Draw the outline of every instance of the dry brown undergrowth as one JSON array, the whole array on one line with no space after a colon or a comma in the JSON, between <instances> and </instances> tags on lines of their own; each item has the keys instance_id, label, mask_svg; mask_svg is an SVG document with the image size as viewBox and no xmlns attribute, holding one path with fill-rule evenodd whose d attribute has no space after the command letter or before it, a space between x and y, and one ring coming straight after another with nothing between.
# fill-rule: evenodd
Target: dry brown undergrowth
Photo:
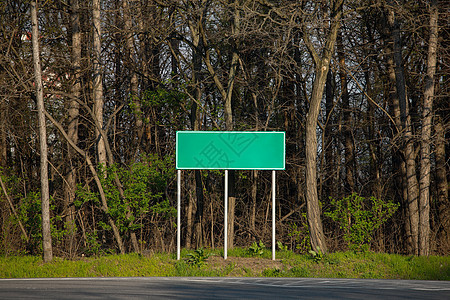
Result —
<instances>
[{"instance_id":1,"label":"dry brown undergrowth","mask_svg":"<svg viewBox=\"0 0 450 300\"><path fill-rule=\"evenodd\" d=\"M264 270L277 268L278 269L282 269L283 267L281 260L274 260L262 258L252 257L229 257L225 260L222 256L210 256L206 261L208 266L213 269L225 269L231 265L233 266L232 272L228 274L228 276L245 275L260 275Z\"/></svg>"}]
</instances>

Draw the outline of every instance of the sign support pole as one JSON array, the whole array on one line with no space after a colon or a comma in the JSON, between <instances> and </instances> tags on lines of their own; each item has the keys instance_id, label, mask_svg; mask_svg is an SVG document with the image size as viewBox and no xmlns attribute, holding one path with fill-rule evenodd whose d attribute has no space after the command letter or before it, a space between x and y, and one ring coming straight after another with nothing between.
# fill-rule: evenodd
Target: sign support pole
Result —
<instances>
[{"instance_id":1,"label":"sign support pole","mask_svg":"<svg viewBox=\"0 0 450 300\"><path fill-rule=\"evenodd\" d=\"M225 193L224 200L224 258L226 261L227 257L227 244L228 234L227 230L228 224L228 170L225 170L225 180L224 195Z\"/></svg>"},{"instance_id":2,"label":"sign support pole","mask_svg":"<svg viewBox=\"0 0 450 300\"><path fill-rule=\"evenodd\" d=\"M276 192L276 188L275 184L276 180L275 181L276 176L275 174L275 170L273 170L272 173L272 260L275 260L275 237L276 233L275 226L275 218L276 214L275 213L276 203L275 199L277 198L275 196Z\"/></svg>"},{"instance_id":3,"label":"sign support pole","mask_svg":"<svg viewBox=\"0 0 450 300\"><path fill-rule=\"evenodd\" d=\"M181 237L180 233L181 229L181 170L178 170L177 173L177 222L177 260L180 260L180 257Z\"/></svg>"}]
</instances>

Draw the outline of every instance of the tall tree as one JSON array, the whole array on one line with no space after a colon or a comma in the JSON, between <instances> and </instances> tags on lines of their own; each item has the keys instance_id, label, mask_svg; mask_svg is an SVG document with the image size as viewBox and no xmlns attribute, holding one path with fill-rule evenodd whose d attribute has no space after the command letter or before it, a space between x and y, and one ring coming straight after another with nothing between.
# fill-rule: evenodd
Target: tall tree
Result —
<instances>
[{"instance_id":1,"label":"tall tree","mask_svg":"<svg viewBox=\"0 0 450 300\"><path fill-rule=\"evenodd\" d=\"M351 118L350 95L349 95L345 61L345 54L343 40L343 31L340 32L337 37L337 51L339 63L339 74L341 91L342 107L344 119L344 134L345 156L345 180L346 192L352 194L355 190L355 150L352 132L353 125Z\"/></svg>"},{"instance_id":2,"label":"tall tree","mask_svg":"<svg viewBox=\"0 0 450 300\"><path fill-rule=\"evenodd\" d=\"M126 59L128 63L128 67L130 74L130 98L132 99L136 112L135 121L136 119L137 144L136 151L139 151L142 140L143 134L143 128L142 107L138 92L138 77L135 68L136 68L135 59L134 61L135 54L135 50L132 31L132 15L131 8L129 5L128 0L122 0L122 7L124 19L124 26L126 38ZM130 236L135 253L139 251L139 247L136 235L136 233L131 229ZM127 218L131 217L130 209L127 209ZM120 187L120 191L122 191L122 185L118 181L118 176L116 179ZM113 159L111 154L110 157L110 161Z\"/></svg>"},{"instance_id":3,"label":"tall tree","mask_svg":"<svg viewBox=\"0 0 450 300\"><path fill-rule=\"evenodd\" d=\"M440 240L440 245L442 249L449 249L450 243L450 205L448 199L448 185L447 176L448 176L446 160L446 144L448 144L448 139L446 142L443 117L438 114L435 117L436 147L435 153L436 167L436 171L437 200L438 208L438 219L439 225L436 229L438 232L438 237Z\"/></svg>"},{"instance_id":4,"label":"tall tree","mask_svg":"<svg viewBox=\"0 0 450 300\"><path fill-rule=\"evenodd\" d=\"M431 141L433 110L434 90L435 83L434 79L436 71L437 50L438 44L438 11L437 0L431 0L429 11L430 12L429 29L430 34L428 44L427 73L425 79L425 84L422 122L421 145L420 178L419 219L419 233L418 247L419 255L430 255L430 195L431 161L431 151L430 149Z\"/></svg>"},{"instance_id":5,"label":"tall tree","mask_svg":"<svg viewBox=\"0 0 450 300\"><path fill-rule=\"evenodd\" d=\"M6 105L6 101L1 101L0 104L0 167L5 167L7 163L6 161L7 157L6 132L6 110L7 106Z\"/></svg>"},{"instance_id":6,"label":"tall tree","mask_svg":"<svg viewBox=\"0 0 450 300\"><path fill-rule=\"evenodd\" d=\"M71 88L72 97L68 101L68 116L67 133L70 139L76 144L78 143L79 104L81 93L81 50L82 52L81 37L80 10L79 0L72 0L71 5L71 23L72 45L71 57L72 67L72 74L73 82ZM68 229L67 246L70 257L73 255L74 247L74 240L76 232L75 221L75 211L73 203L75 199L76 181L76 166L74 162L74 151L68 143L67 147L66 182L64 186L64 196L65 222Z\"/></svg>"},{"instance_id":7,"label":"tall tree","mask_svg":"<svg viewBox=\"0 0 450 300\"><path fill-rule=\"evenodd\" d=\"M234 128L232 102L232 98L236 75L238 68L238 45L235 41L231 46L232 47L231 60L227 83L226 93L224 95L224 91L221 92L224 99L224 108L225 126L227 131L232 131ZM229 173L229 181L228 216L228 239L227 244L229 248L234 248L235 232L236 199L236 180L235 171L231 170ZM232 6L232 19L231 32L232 36L238 37L240 33L240 12L238 6L238 0L235 0Z\"/></svg>"},{"instance_id":8,"label":"tall tree","mask_svg":"<svg viewBox=\"0 0 450 300\"><path fill-rule=\"evenodd\" d=\"M335 85L334 76L332 70L329 70L326 83L325 92L326 104L325 102L326 118L325 127L323 131L324 149L322 153L325 159L325 162L322 158L322 165L326 162L327 170L325 173L325 167L323 166L324 174L325 178L323 179L324 183L324 191L326 195L331 195L335 194L336 189L335 188L336 183L334 173L335 175L335 158L333 154L333 133L332 118L334 107L334 95Z\"/></svg>"},{"instance_id":9,"label":"tall tree","mask_svg":"<svg viewBox=\"0 0 450 300\"><path fill-rule=\"evenodd\" d=\"M128 2L128 0L122 0L122 6L124 22L124 31L126 42L126 60L128 68L130 80L129 96L132 100L134 106L135 112L135 123L138 142L138 149L142 141L144 130L143 118L142 113L142 105L141 100L139 96L138 85L138 78L136 70L137 65L135 61L136 54L134 44L133 20L132 15L132 8Z\"/></svg>"},{"instance_id":10,"label":"tall tree","mask_svg":"<svg viewBox=\"0 0 450 300\"><path fill-rule=\"evenodd\" d=\"M402 142L401 146L406 168L406 176L405 183L407 195L407 210L409 221L409 233L412 243L412 250L414 254L418 254L418 237L419 215L418 196L419 198L419 188L416 173L415 151L414 148L413 131L409 106L409 101L407 95L407 89L402 52L402 40L400 32L400 25L396 16L394 3L387 7L387 20L389 25L393 48L393 57L396 93L399 101L400 119Z\"/></svg>"},{"instance_id":11,"label":"tall tree","mask_svg":"<svg viewBox=\"0 0 450 300\"><path fill-rule=\"evenodd\" d=\"M52 250L51 230L50 219L50 199L49 192L48 169L48 156L47 137L45 113L43 89L39 44L39 32L37 0L31 2L31 12L32 34L33 59L36 94L37 109L38 113L40 156L40 171L41 193L42 226L43 248L43 256L44 262L51 262L53 257Z\"/></svg>"},{"instance_id":12,"label":"tall tree","mask_svg":"<svg viewBox=\"0 0 450 300\"><path fill-rule=\"evenodd\" d=\"M191 121L191 126L194 131L198 131L201 130L201 123L202 123L199 104L201 103L203 95L202 80L203 82L202 67L202 54L204 50L203 43L203 39L201 39L199 29L193 39L194 50L193 48L193 69L192 76L194 100L192 104L190 117ZM196 202L196 209L194 219L194 240L196 248L199 248L203 246L203 232L202 228L203 214L204 200L202 176L200 170L194 170L194 178L195 184L193 183L192 191L195 190ZM201 24L205 21L203 15L199 15L200 19L197 24ZM190 31L196 32L195 28Z\"/></svg>"},{"instance_id":13,"label":"tall tree","mask_svg":"<svg viewBox=\"0 0 450 300\"><path fill-rule=\"evenodd\" d=\"M93 49L94 53L93 72L93 88L94 110L95 117L98 123L103 127L103 108L104 104L103 91L103 79L102 60L101 56L102 50L102 45L101 41L102 37L101 13L101 0L93 0ZM107 166L106 150L104 138L100 133L98 129L96 129L97 147L98 163Z\"/></svg>"},{"instance_id":14,"label":"tall tree","mask_svg":"<svg viewBox=\"0 0 450 300\"><path fill-rule=\"evenodd\" d=\"M319 203L317 185L317 131L317 123L324 90L332 56L343 11L343 0L336 0L330 2L330 18L331 22L323 48L320 53L315 49L314 44L309 34L305 24L303 30L303 39L315 65L315 76L312 90L309 101L309 108L306 123L306 192L307 210L311 244L312 248L316 251L328 252L328 248L325 239L321 217L321 211Z\"/></svg>"}]
</instances>

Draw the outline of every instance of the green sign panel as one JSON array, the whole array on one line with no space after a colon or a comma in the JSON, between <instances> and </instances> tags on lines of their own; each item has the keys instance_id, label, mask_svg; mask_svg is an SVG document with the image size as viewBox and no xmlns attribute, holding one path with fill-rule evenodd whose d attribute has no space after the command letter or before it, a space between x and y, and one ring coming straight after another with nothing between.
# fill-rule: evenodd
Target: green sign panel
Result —
<instances>
[{"instance_id":1,"label":"green sign panel","mask_svg":"<svg viewBox=\"0 0 450 300\"><path fill-rule=\"evenodd\" d=\"M245 132L223 131L178 131L176 134L176 169L242 169L275 170L285 170L285 132Z\"/></svg>"}]
</instances>

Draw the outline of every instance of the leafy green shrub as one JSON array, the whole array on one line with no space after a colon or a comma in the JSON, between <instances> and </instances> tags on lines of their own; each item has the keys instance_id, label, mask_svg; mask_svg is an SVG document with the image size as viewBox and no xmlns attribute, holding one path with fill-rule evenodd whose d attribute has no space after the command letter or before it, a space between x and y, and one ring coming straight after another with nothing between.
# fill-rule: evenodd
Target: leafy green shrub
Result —
<instances>
[{"instance_id":1,"label":"leafy green shrub","mask_svg":"<svg viewBox=\"0 0 450 300\"><path fill-rule=\"evenodd\" d=\"M344 240L348 243L350 250L357 251L365 251L369 250L371 240L374 232L393 215L399 206L391 201L385 202L374 197L365 198L354 193L339 200L331 199L331 209L324 214L329 217L334 221L338 223L340 227L344 232Z\"/></svg>"},{"instance_id":2,"label":"leafy green shrub","mask_svg":"<svg viewBox=\"0 0 450 300\"><path fill-rule=\"evenodd\" d=\"M28 249L31 253L36 254L42 253L42 224L41 203L41 199L40 192L29 192L21 201L21 203L18 209L18 216L28 234L29 238Z\"/></svg>"},{"instance_id":3,"label":"leafy green shrub","mask_svg":"<svg viewBox=\"0 0 450 300\"><path fill-rule=\"evenodd\" d=\"M156 124L170 127L175 129L182 128L183 122L186 121L182 117L184 109L190 110L190 101L186 101L187 95L175 89L168 89L160 87L155 90L145 90L140 100L141 102L141 108L139 116L144 123L149 123L148 112L152 110L157 110L160 114L160 118L156 119ZM136 103L132 97L131 97L129 102L131 110L136 114Z\"/></svg>"},{"instance_id":4,"label":"leafy green shrub","mask_svg":"<svg viewBox=\"0 0 450 300\"><path fill-rule=\"evenodd\" d=\"M282 251L287 251L288 249L287 245L282 245L284 244L280 241L277 241L277 245L279 250Z\"/></svg>"},{"instance_id":5,"label":"leafy green shrub","mask_svg":"<svg viewBox=\"0 0 450 300\"><path fill-rule=\"evenodd\" d=\"M205 265L205 263L206 259L210 256L203 250L205 249L201 248L200 249L196 249L193 253L188 253L187 256L186 261L188 265L192 266L201 267Z\"/></svg>"},{"instance_id":6,"label":"leafy green shrub","mask_svg":"<svg viewBox=\"0 0 450 300\"><path fill-rule=\"evenodd\" d=\"M264 253L265 248L266 248L263 242L261 241L258 242L260 243L253 242L251 246L248 249L249 254L252 256L262 256Z\"/></svg>"},{"instance_id":7,"label":"leafy green shrub","mask_svg":"<svg viewBox=\"0 0 450 300\"><path fill-rule=\"evenodd\" d=\"M18 218L22 223L29 237L27 248L28 252L35 254L42 254L42 221L41 198L41 192L30 192L21 200L21 204L18 208ZM63 223L61 215L53 215L50 219L52 243L54 245L62 242L68 233L67 226L64 225L59 227L55 224L59 223ZM50 212L56 211L55 201L52 196L49 198L50 206Z\"/></svg>"},{"instance_id":8,"label":"leafy green shrub","mask_svg":"<svg viewBox=\"0 0 450 300\"><path fill-rule=\"evenodd\" d=\"M176 209L170 206L168 199L163 196L169 179L173 177L175 173L171 157L167 157L162 159L155 155L142 155L136 162L127 167L119 167L115 165L110 167L100 167L100 177L107 201L109 213L122 233L140 228L140 222L148 213L160 219L166 219L176 215ZM77 198L74 204L78 208L88 202L99 204L99 194L90 190L89 187L83 187L79 186L77 190ZM104 230L111 230L109 225L100 221L99 226ZM120 190L116 182L116 175L122 185L123 195L120 194Z\"/></svg>"},{"instance_id":9,"label":"leafy green shrub","mask_svg":"<svg viewBox=\"0 0 450 300\"><path fill-rule=\"evenodd\" d=\"M294 223L290 224L290 228L291 230L288 234L288 236L294 238L295 244L295 248L300 251L304 253L310 252L308 251L311 250L311 244L310 239L309 228L307 220L306 213L302 213L302 216L301 227L299 227Z\"/></svg>"},{"instance_id":10,"label":"leafy green shrub","mask_svg":"<svg viewBox=\"0 0 450 300\"><path fill-rule=\"evenodd\" d=\"M319 262L323 259L324 255L320 248L318 246L317 249L318 247L317 251L311 250L310 249L309 253L314 261L314 262L318 263Z\"/></svg>"},{"instance_id":11,"label":"leafy green shrub","mask_svg":"<svg viewBox=\"0 0 450 300\"><path fill-rule=\"evenodd\" d=\"M9 196L16 210L16 214L12 214L9 218L4 219L4 224L10 224L15 227L20 223L26 233L26 237L20 230L21 246L23 249L14 248L20 243L13 245L4 243L4 239L7 239L8 231L0 233L0 253L6 253L9 251L16 253L21 252L31 254L42 254L42 227L41 194L39 190L25 192L22 187L25 180L14 175L4 175L10 173L8 169L0 168L0 175L5 186L6 192ZM56 201L50 196L50 213L51 217L50 222L51 227L52 243L55 247L64 240L68 233L68 227L64 222L62 217L56 213L57 209ZM0 199L4 192L0 187Z\"/></svg>"}]
</instances>

